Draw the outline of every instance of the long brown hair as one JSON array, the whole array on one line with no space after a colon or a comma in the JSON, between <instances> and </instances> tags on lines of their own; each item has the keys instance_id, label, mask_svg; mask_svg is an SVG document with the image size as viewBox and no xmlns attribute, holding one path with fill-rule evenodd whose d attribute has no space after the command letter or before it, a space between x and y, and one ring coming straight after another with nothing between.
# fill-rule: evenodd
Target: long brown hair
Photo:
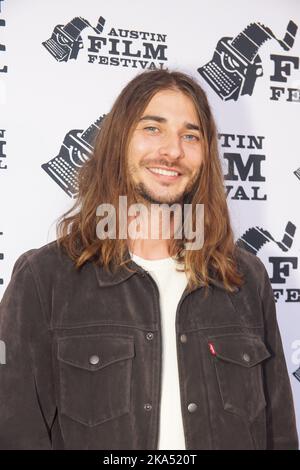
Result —
<instances>
[{"instance_id":1,"label":"long brown hair","mask_svg":"<svg viewBox=\"0 0 300 470\"><path fill-rule=\"evenodd\" d=\"M96 209L99 204L108 203L118 210L119 195L126 195L130 203L137 201L129 181L126 160L127 150L133 130L149 102L158 91L170 89L180 90L193 101L200 123L203 141L203 159L197 183L184 202L191 204L193 208L198 204L204 204L204 243L200 250L184 250L185 238L171 240L169 250L170 256L182 263L185 271L189 273L188 287L208 286L213 276L218 278L230 292L243 283L243 276L238 270L235 246L226 199L223 177L218 152L216 127L205 92L193 78L181 72L166 69L147 71L139 74L130 81L117 98L110 111L105 117L99 133L96 138L92 156L79 170L78 175L79 193L74 205L57 220L57 242L66 249L68 255L75 261L76 268L80 268L85 262L92 260L109 270L113 266L125 266L128 270L128 251L127 240L118 237L101 239L96 234L97 217Z\"/></svg>"}]
</instances>

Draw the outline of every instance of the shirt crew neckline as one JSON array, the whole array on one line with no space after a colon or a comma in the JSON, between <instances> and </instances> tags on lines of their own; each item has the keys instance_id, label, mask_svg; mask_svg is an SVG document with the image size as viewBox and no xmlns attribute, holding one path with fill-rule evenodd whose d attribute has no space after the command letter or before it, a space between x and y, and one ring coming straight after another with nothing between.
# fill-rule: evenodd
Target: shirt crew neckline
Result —
<instances>
[{"instance_id":1,"label":"shirt crew neckline","mask_svg":"<svg viewBox=\"0 0 300 470\"><path fill-rule=\"evenodd\" d=\"M157 270L158 269L167 269L171 267L173 267L176 262L172 257L163 258L161 259L151 260L143 258L129 251L131 257L137 264L141 264L144 268L146 268L150 270L153 269Z\"/></svg>"}]
</instances>

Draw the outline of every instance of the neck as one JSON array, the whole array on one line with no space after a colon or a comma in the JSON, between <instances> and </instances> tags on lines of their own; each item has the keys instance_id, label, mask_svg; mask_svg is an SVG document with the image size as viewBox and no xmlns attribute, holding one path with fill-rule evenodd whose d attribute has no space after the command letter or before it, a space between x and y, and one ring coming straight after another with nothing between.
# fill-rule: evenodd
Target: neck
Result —
<instances>
[{"instance_id":1,"label":"neck","mask_svg":"<svg viewBox=\"0 0 300 470\"><path fill-rule=\"evenodd\" d=\"M169 252L170 242L174 235L174 218L173 213L168 211L168 209L153 204L149 207L147 212L140 212L138 216L128 216L128 249L134 254L143 258L151 260L166 258L170 256Z\"/></svg>"}]
</instances>

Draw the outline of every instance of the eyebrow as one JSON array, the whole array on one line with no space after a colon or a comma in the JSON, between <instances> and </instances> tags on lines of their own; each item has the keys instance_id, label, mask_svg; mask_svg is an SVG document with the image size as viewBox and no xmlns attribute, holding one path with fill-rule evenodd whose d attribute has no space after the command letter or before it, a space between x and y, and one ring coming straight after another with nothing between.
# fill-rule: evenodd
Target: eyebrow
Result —
<instances>
[{"instance_id":1,"label":"eyebrow","mask_svg":"<svg viewBox=\"0 0 300 470\"><path fill-rule=\"evenodd\" d=\"M164 123L167 122L167 119L163 117L155 115L145 115L139 120L141 121L148 120L152 120L160 123ZM192 123L186 122L185 121L184 126L185 128L191 130L196 130L200 131L200 129L198 125Z\"/></svg>"}]
</instances>

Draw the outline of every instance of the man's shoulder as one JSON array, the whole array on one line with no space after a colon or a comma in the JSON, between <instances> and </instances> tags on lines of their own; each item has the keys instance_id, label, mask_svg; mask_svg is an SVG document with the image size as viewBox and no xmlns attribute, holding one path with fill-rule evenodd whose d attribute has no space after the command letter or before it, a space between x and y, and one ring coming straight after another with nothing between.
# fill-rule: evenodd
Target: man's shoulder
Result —
<instances>
[{"instance_id":1,"label":"man's shoulder","mask_svg":"<svg viewBox=\"0 0 300 470\"><path fill-rule=\"evenodd\" d=\"M60 246L57 240L44 244L40 247L36 248L32 248L24 252L18 256L13 267L13 274L18 271L23 269L30 268L34 271L37 270L46 270L49 272L57 270L61 266L67 266L68 264L72 264L72 260L68 257L64 248Z\"/></svg>"},{"instance_id":2,"label":"man's shoulder","mask_svg":"<svg viewBox=\"0 0 300 470\"><path fill-rule=\"evenodd\" d=\"M258 256L239 245L237 243L235 246L235 255L237 264L240 271L248 278L252 278L258 282L262 282L266 273L266 269L264 264Z\"/></svg>"}]
</instances>

